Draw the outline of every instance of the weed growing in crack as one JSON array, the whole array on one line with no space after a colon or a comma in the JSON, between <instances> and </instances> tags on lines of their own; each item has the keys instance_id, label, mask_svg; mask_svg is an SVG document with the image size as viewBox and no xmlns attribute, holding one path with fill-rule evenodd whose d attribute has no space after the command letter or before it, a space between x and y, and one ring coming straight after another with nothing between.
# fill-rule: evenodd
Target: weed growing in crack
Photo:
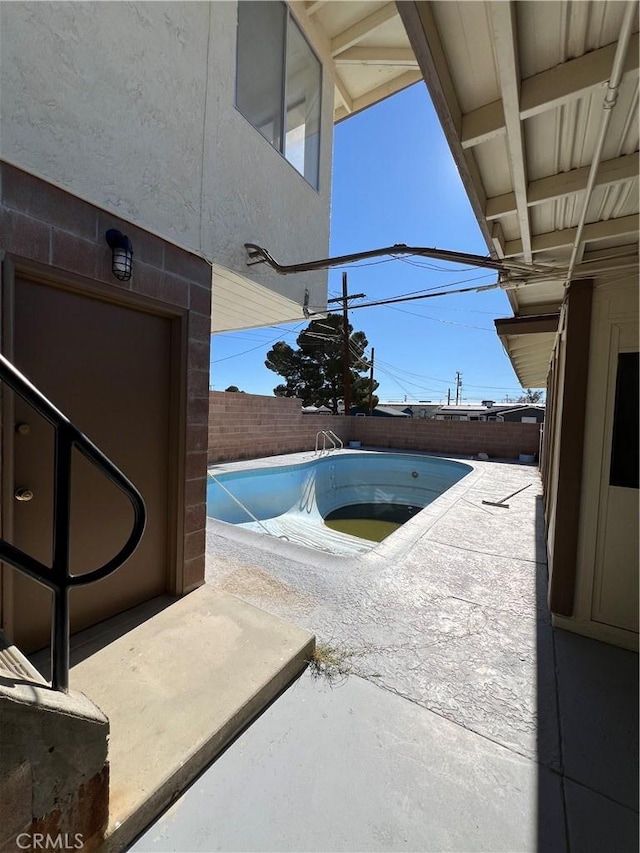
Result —
<instances>
[{"instance_id":1,"label":"weed growing in crack","mask_svg":"<svg viewBox=\"0 0 640 853\"><path fill-rule=\"evenodd\" d=\"M376 674L367 674L360 671L355 663L356 659L365 656L369 650L365 648L359 650L339 644L321 642L316 645L314 653L309 661L309 671L313 679L324 679L332 686L343 683L349 675L357 675L367 678L380 677Z\"/></svg>"}]
</instances>

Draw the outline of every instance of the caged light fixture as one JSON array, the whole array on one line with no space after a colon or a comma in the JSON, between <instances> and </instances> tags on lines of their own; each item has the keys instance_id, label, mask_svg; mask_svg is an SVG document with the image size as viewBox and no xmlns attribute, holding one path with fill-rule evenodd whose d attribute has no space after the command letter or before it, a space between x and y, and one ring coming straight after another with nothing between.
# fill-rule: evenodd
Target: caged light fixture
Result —
<instances>
[{"instance_id":1,"label":"caged light fixture","mask_svg":"<svg viewBox=\"0 0 640 853\"><path fill-rule=\"evenodd\" d=\"M112 251L112 271L114 276L121 281L126 281L130 280L132 274L133 254L133 249L132 244L129 238L121 232L115 229L108 229L105 235L106 241Z\"/></svg>"}]
</instances>

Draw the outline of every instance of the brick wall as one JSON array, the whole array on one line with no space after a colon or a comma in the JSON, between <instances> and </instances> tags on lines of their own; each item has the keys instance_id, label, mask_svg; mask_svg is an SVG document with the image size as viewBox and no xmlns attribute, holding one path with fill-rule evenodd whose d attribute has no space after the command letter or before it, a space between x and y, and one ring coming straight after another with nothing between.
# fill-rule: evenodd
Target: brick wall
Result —
<instances>
[{"instance_id":1,"label":"brick wall","mask_svg":"<svg viewBox=\"0 0 640 853\"><path fill-rule=\"evenodd\" d=\"M211 391L209 397L209 463L256 458L273 455L314 449L317 431L330 428L347 444L350 419L325 415L309 415L301 413L301 400L294 398L270 397L240 393Z\"/></svg>"},{"instance_id":2,"label":"brick wall","mask_svg":"<svg viewBox=\"0 0 640 853\"><path fill-rule=\"evenodd\" d=\"M271 397L229 392L211 391L209 398L209 463L253 458L312 449L315 445L315 437L318 430L331 429L346 443L350 440L360 440L363 445L469 456L483 452L494 458L518 459L520 453L533 454L538 453L539 425L518 423L443 421L395 418L339 417L302 414L300 399Z\"/></svg>"},{"instance_id":3,"label":"brick wall","mask_svg":"<svg viewBox=\"0 0 640 853\"><path fill-rule=\"evenodd\" d=\"M494 458L518 459L520 453L533 454L538 452L540 426L536 424L478 421L469 422L390 418L352 418L352 439L360 440L364 445L470 456L483 452Z\"/></svg>"},{"instance_id":4,"label":"brick wall","mask_svg":"<svg viewBox=\"0 0 640 853\"><path fill-rule=\"evenodd\" d=\"M147 298L151 308L155 304L161 312L185 316L187 324L186 412L186 438L182 449L186 454L185 477L180 489L184 491L184 570L181 584L185 592L204 582L205 515L211 291L211 267L206 261L9 164L0 163L0 249L20 259L38 262L50 268L54 275L69 273L83 277L89 282ZM104 236L108 228L116 228L128 235L134 247L133 277L128 281L120 283L111 272L111 253Z\"/></svg>"}]
</instances>

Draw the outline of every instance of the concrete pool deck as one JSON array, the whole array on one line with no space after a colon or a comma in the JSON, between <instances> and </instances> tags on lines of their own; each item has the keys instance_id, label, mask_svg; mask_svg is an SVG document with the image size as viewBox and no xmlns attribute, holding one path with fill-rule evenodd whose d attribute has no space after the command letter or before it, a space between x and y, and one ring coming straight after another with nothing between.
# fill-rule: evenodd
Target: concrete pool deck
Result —
<instances>
[{"instance_id":1,"label":"concrete pool deck","mask_svg":"<svg viewBox=\"0 0 640 853\"><path fill-rule=\"evenodd\" d=\"M535 467L495 462L474 462L475 475L443 512L411 520L424 522L404 548L379 548L354 557L334 557L212 521L208 533L208 583L314 632L319 641L344 654L352 673L334 690L306 675L274 703L132 848L136 850L401 850L624 851L637 849L638 805L637 654L552 628L546 602L547 574L540 481ZM498 500L524 486L529 487L509 501L509 510L483 505L482 500Z\"/></svg>"}]
</instances>

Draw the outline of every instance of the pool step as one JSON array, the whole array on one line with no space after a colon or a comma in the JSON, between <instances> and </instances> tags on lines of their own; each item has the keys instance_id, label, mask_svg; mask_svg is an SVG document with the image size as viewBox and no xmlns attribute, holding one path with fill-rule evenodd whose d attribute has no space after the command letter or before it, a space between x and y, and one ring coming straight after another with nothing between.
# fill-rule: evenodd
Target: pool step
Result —
<instances>
[{"instance_id":1,"label":"pool step","mask_svg":"<svg viewBox=\"0 0 640 853\"><path fill-rule=\"evenodd\" d=\"M319 550L338 555L354 555L366 553L376 546L377 542L366 540L334 530L326 526L314 517L312 524L306 516L289 513L277 518L263 520L258 526L254 521L234 526L256 531L264 534L266 529L275 537L281 538L294 544Z\"/></svg>"}]
</instances>

